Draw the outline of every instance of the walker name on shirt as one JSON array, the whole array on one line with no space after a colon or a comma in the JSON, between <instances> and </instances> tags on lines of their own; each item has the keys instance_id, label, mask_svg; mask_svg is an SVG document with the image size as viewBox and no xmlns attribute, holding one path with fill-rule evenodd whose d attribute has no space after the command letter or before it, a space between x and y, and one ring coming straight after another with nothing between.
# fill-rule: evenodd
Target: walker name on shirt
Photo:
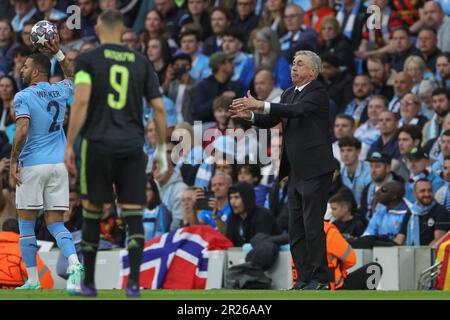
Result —
<instances>
[{"instance_id":1,"label":"walker name on shirt","mask_svg":"<svg viewBox=\"0 0 450 320\"><path fill-rule=\"evenodd\" d=\"M41 98L56 98L61 96L60 92L58 91L36 91L37 95Z\"/></svg>"}]
</instances>

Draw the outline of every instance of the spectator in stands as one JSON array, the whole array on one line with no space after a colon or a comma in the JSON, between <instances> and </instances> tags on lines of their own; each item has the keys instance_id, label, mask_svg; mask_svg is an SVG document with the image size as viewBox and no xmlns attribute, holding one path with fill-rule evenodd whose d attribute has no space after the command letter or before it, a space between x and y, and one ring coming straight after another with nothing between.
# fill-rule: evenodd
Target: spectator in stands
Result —
<instances>
[{"instance_id":1,"label":"spectator in stands","mask_svg":"<svg viewBox=\"0 0 450 320\"><path fill-rule=\"evenodd\" d=\"M255 97L259 100L270 102L278 103L283 92L281 88L275 86L275 80L270 70L265 69L261 69L255 73L254 81L254 85Z\"/></svg>"},{"instance_id":2,"label":"spectator in stands","mask_svg":"<svg viewBox=\"0 0 450 320\"><path fill-rule=\"evenodd\" d=\"M394 96L394 90L392 84L388 83L391 76L389 64L389 56L386 54L372 54L367 60L367 69L373 85L374 87L374 94L380 94L384 96L389 100Z\"/></svg>"},{"instance_id":3,"label":"spectator in stands","mask_svg":"<svg viewBox=\"0 0 450 320\"><path fill-rule=\"evenodd\" d=\"M199 80L204 79L211 74L211 70L208 65L209 60L207 56L199 52L201 45L199 31L192 29L184 31L180 35L180 46L181 52L190 55L192 60L192 68L190 74L193 78Z\"/></svg>"},{"instance_id":4,"label":"spectator in stands","mask_svg":"<svg viewBox=\"0 0 450 320\"><path fill-rule=\"evenodd\" d=\"M19 243L19 227L16 219L6 219L2 225L2 230L0 233L0 255L2 258L0 261L0 289L13 289L22 285L23 285L28 277L24 262L22 258ZM36 256L37 268L39 276L39 279L34 279L41 284L42 289L49 289L53 288L54 282L51 271L44 263L38 253Z\"/></svg>"},{"instance_id":5,"label":"spectator in stands","mask_svg":"<svg viewBox=\"0 0 450 320\"><path fill-rule=\"evenodd\" d=\"M392 51L391 50L392 55L391 66L392 69L398 72L403 70L405 61L408 57L421 55L420 51L413 45L412 37L410 33L408 28L404 26L396 27L392 34L390 44Z\"/></svg>"},{"instance_id":6,"label":"spectator in stands","mask_svg":"<svg viewBox=\"0 0 450 320\"><path fill-rule=\"evenodd\" d=\"M165 73L171 58L171 54L169 46L167 42L163 37L159 36L151 37L146 46L145 50L147 57L152 64L154 69L158 76L160 83L165 83Z\"/></svg>"},{"instance_id":7,"label":"spectator in stands","mask_svg":"<svg viewBox=\"0 0 450 320\"><path fill-rule=\"evenodd\" d=\"M57 5L57 0L37 0L37 7L42 16L43 20L47 20L52 22L55 23L66 17L67 15L66 13L59 10L55 9L56 3Z\"/></svg>"},{"instance_id":8,"label":"spectator in stands","mask_svg":"<svg viewBox=\"0 0 450 320\"><path fill-rule=\"evenodd\" d=\"M175 104L178 123L185 121L192 124L194 120L192 116L190 90L199 82L189 74L192 67L192 61L190 56L181 52L173 57L168 68L169 69L166 73L165 82L163 85L168 98L172 100Z\"/></svg>"},{"instance_id":9,"label":"spectator in stands","mask_svg":"<svg viewBox=\"0 0 450 320\"><path fill-rule=\"evenodd\" d=\"M282 53L288 62L292 61L295 53L300 50L314 50L317 45L317 35L314 29L304 26L304 10L300 7L293 4L286 5L283 18L287 33L280 38L281 47Z\"/></svg>"},{"instance_id":10,"label":"spectator in stands","mask_svg":"<svg viewBox=\"0 0 450 320\"><path fill-rule=\"evenodd\" d=\"M400 110L401 100L407 93L411 92L414 85L411 76L407 73L402 71L395 74L394 87L395 96L391 100L389 104L389 110L395 113L399 113Z\"/></svg>"},{"instance_id":11,"label":"spectator in stands","mask_svg":"<svg viewBox=\"0 0 450 320\"><path fill-rule=\"evenodd\" d=\"M174 230L180 227L183 221L182 198L183 193L187 187L183 181L181 175L178 170L175 170L171 155L174 145L169 136L167 143L167 147L168 169L165 174L160 174L158 166L155 162L153 173L155 179L158 183L161 198L163 203L171 213L171 221L170 230Z\"/></svg>"},{"instance_id":12,"label":"spectator in stands","mask_svg":"<svg viewBox=\"0 0 450 320\"><path fill-rule=\"evenodd\" d=\"M252 186L246 183L237 183L230 188L228 195L231 208L231 214L228 220L226 236L231 240L236 247L242 247L244 243L249 243L252 238L258 233L262 233L270 235L277 235L281 233L273 215L268 209L255 205L255 194Z\"/></svg>"},{"instance_id":13,"label":"spectator in stands","mask_svg":"<svg viewBox=\"0 0 450 320\"><path fill-rule=\"evenodd\" d=\"M403 71L408 74L411 78L413 83L412 93L417 94L419 90L421 82L426 81L436 81L435 77L427 67L424 60L421 57L412 55L405 60Z\"/></svg>"},{"instance_id":14,"label":"spectator in stands","mask_svg":"<svg viewBox=\"0 0 450 320\"><path fill-rule=\"evenodd\" d=\"M419 126L421 131L428 119L424 116L420 114L420 100L415 94L411 93L406 93L403 97L400 104L400 114L399 127L406 125L415 125Z\"/></svg>"},{"instance_id":15,"label":"spectator in stands","mask_svg":"<svg viewBox=\"0 0 450 320\"><path fill-rule=\"evenodd\" d=\"M436 62L438 54L442 52L437 46L437 34L434 28L426 27L422 29L418 32L417 43L417 47L421 53L421 55L425 62L429 70L430 70L434 73L436 70Z\"/></svg>"},{"instance_id":16,"label":"spectator in stands","mask_svg":"<svg viewBox=\"0 0 450 320\"><path fill-rule=\"evenodd\" d=\"M341 169L341 175L343 184L351 190L359 207L361 202L362 190L371 182L370 173L370 167L367 162L359 160L359 157L361 149L361 142L357 139L353 137L343 137L339 142L341 160L344 165Z\"/></svg>"},{"instance_id":17,"label":"spectator in stands","mask_svg":"<svg viewBox=\"0 0 450 320\"><path fill-rule=\"evenodd\" d=\"M287 4L287 0L266 0L263 11L260 18L258 27L261 28L269 27L276 33L279 38L286 33L286 29L283 20L284 12Z\"/></svg>"},{"instance_id":18,"label":"spectator in stands","mask_svg":"<svg viewBox=\"0 0 450 320\"><path fill-rule=\"evenodd\" d=\"M376 192L374 204L375 206L374 213L368 225L361 238L349 242L353 248L365 248L370 249L376 246L395 246L397 241L398 241L401 225L405 216L409 210L407 204L403 201L404 191L403 183L396 181L392 181L385 184Z\"/></svg>"},{"instance_id":19,"label":"spectator in stands","mask_svg":"<svg viewBox=\"0 0 450 320\"><path fill-rule=\"evenodd\" d=\"M440 145L442 137L447 130L450 130L450 113L448 113L443 120L441 134L437 137L429 140L423 147L429 154L430 156L430 160L434 163L440 160L441 162L440 164L442 167L443 163L443 158L439 157L441 156L441 145Z\"/></svg>"},{"instance_id":20,"label":"spectator in stands","mask_svg":"<svg viewBox=\"0 0 450 320\"><path fill-rule=\"evenodd\" d=\"M383 111L379 117L379 125L381 137L372 144L367 154L371 154L376 151L388 154L391 158L398 159L400 158L400 154L398 144L397 129L398 125L398 121L395 114L389 111Z\"/></svg>"},{"instance_id":21,"label":"spectator in stands","mask_svg":"<svg viewBox=\"0 0 450 320\"><path fill-rule=\"evenodd\" d=\"M348 103L345 110L345 114L352 116L355 120L357 127L368 120L367 107L373 91L373 86L370 80L370 77L366 74L356 75L353 81L353 86L352 86L354 98Z\"/></svg>"},{"instance_id":22,"label":"spectator in stands","mask_svg":"<svg viewBox=\"0 0 450 320\"><path fill-rule=\"evenodd\" d=\"M19 46L15 52L13 59L13 67L9 74L15 81L18 91L22 90L24 87L20 73L21 70L27 58L31 53L31 50L27 47L23 46Z\"/></svg>"},{"instance_id":23,"label":"spectator in stands","mask_svg":"<svg viewBox=\"0 0 450 320\"><path fill-rule=\"evenodd\" d=\"M439 88L434 90L432 94L432 103L435 114L425 125L423 129L423 138L422 145L424 145L430 140L439 136L442 130L443 121L450 110L450 90L443 88Z\"/></svg>"},{"instance_id":24,"label":"spectator in stands","mask_svg":"<svg viewBox=\"0 0 450 320\"><path fill-rule=\"evenodd\" d=\"M340 28L338 20L333 16L326 16L322 21L320 27L320 31L321 41L317 48L317 53L322 56L326 54L332 54L338 58L340 62L342 67L345 67L347 71L351 74L355 74L355 65L352 45L349 39L342 34Z\"/></svg>"},{"instance_id":25,"label":"spectator in stands","mask_svg":"<svg viewBox=\"0 0 450 320\"><path fill-rule=\"evenodd\" d=\"M431 181L433 189L433 196L444 184L443 179L438 176L433 172L428 170L429 164L429 155L423 149L417 148L413 148L406 156L406 161L410 174L409 180L405 187L405 199L411 203L412 205L416 200L414 196L414 187L415 183L420 179L425 178Z\"/></svg>"},{"instance_id":26,"label":"spectator in stands","mask_svg":"<svg viewBox=\"0 0 450 320\"><path fill-rule=\"evenodd\" d=\"M418 94L419 98L421 102L421 114L425 116L429 119L431 119L435 114L432 103L432 92L439 87L438 82L437 82L433 80L426 80L421 82L419 87Z\"/></svg>"},{"instance_id":27,"label":"spectator in stands","mask_svg":"<svg viewBox=\"0 0 450 320\"><path fill-rule=\"evenodd\" d=\"M399 150L401 155L402 156L398 159L393 160L392 167L392 171L396 173L404 179L405 181L409 179L410 173L406 165L406 160L405 156L414 148L419 148L421 143L422 137L421 128L415 125L404 125L399 129L398 134L398 140Z\"/></svg>"},{"instance_id":28,"label":"spectator in stands","mask_svg":"<svg viewBox=\"0 0 450 320\"><path fill-rule=\"evenodd\" d=\"M236 28L228 28L223 32L222 43L222 51L229 55L233 56L234 68L234 74L232 78L233 81L239 81L242 70L245 63L249 57L247 54L242 51L244 46L242 38L242 34L241 36Z\"/></svg>"},{"instance_id":29,"label":"spectator in stands","mask_svg":"<svg viewBox=\"0 0 450 320\"><path fill-rule=\"evenodd\" d=\"M132 29L129 29L123 33L121 38L122 44L129 48L129 49L141 52L142 49L137 35Z\"/></svg>"},{"instance_id":30,"label":"spectator in stands","mask_svg":"<svg viewBox=\"0 0 450 320\"><path fill-rule=\"evenodd\" d=\"M367 9L365 5L361 1L357 0L343 0L339 9L337 13L336 17L339 23L340 29L342 30L342 34L350 40L354 52L358 49L361 42L361 37L363 26L366 21L366 13Z\"/></svg>"},{"instance_id":31,"label":"spectator in stands","mask_svg":"<svg viewBox=\"0 0 450 320\"><path fill-rule=\"evenodd\" d=\"M450 130L445 130L439 138L439 149L440 151L435 162L433 163L431 167L431 171L440 176L443 170L444 162L445 158L450 156Z\"/></svg>"},{"instance_id":32,"label":"spectator in stands","mask_svg":"<svg viewBox=\"0 0 450 320\"><path fill-rule=\"evenodd\" d=\"M256 0L236 0L236 13L232 25L237 29L237 33L242 36L242 42L244 45L244 49L248 49L246 45L248 41L250 33L257 28L259 21L259 17L255 13L256 4Z\"/></svg>"},{"instance_id":33,"label":"spectator in stands","mask_svg":"<svg viewBox=\"0 0 450 320\"><path fill-rule=\"evenodd\" d=\"M16 83L11 76L0 76L0 106L1 110L0 123L0 130L5 132L6 127L14 123L15 119L14 113L13 102L14 97L18 90Z\"/></svg>"},{"instance_id":34,"label":"spectator in stands","mask_svg":"<svg viewBox=\"0 0 450 320\"><path fill-rule=\"evenodd\" d=\"M264 206L267 194L269 193L269 188L266 186L261 184L262 175L261 174L261 169L260 165L256 164L246 163L247 164L240 165L238 169L238 182L244 182L249 184L253 186L255 193L256 205L260 206Z\"/></svg>"},{"instance_id":35,"label":"spectator in stands","mask_svg":"<svg viewBox=\"0 0 450 320\"><path fill-rule=\"evenodd\" d=\"M450 89L450 52L443 52L438 55L436 65L437 70L440 77L441 78L440 85L444 88Z\"/></svg>"},{"instance_id":36,"label":"spectator in stands","mask_svg":"<svg viewBox=\"0 0 450 320\"><path fill-rule=\"evenodd\" d=\"M382 28L369 28L365 23L363 27L362 40L357 52L355 52L355 56L361 59L365 59L374 54L383 53L392 53L392 45L390 42L390 36L394 29L404 24L396 11L390 8L388 0L371 0L371 5L379 6L382 17L381 19L382 23Z\"/></svg>"},{"instance_id":37,"label":"spectator in stands","mask_svg":"<svg viewBox=\"0 0 450 320\"><path fill-rule=\"evenodd\" d=\"M335 55L330 53L326 53L325 55L321 56L322 62L322 70L321 74L324 80L323 81L328 93L330 98L335 102L338 108L338 113L343 113L348 103L352 100L353 96L353 92L352 88L353 78L351 74L345 70L341 70L340 67L342 63L339 58Z\"/></svg>"},{"instance_id":38,"label":"spectator in stands","mask_svg":"<svg viewBox=\"0 0 450 320\"><path fill-rule=\"evenodd\" d=\"M399 236L396 241L399 245L404 244L408 246L431 246L444 236L450 228L450 212L444 207L438 203L433 199L432 184L427 178L417 180L414 187L414 194L416 201L411 207L411 211L406 214L402 224Z\"/></svg>"},{"instance_id":39,"label":"spectator in stands","mask_svg":"<svg viewBox=\"0 0 450 320\"><path fill-rule=\"evenodd\" d=\"M14 0L14 5L15 15L11 22L14 32L18 33L22 31L24 23L30 20L39 21L40 16L38 11L35 6L35 0Z\"/></svg>"},{"instance_id":40,"label":"spectator in stands","mask_svg":"<svg viewBox=\"0 0 450 320\"><path fill-rule=\"evenodd\" d=\"M145 242L168 231L171 224L171 212L167 208L162 202L158 187L155 181L151 175L148 175L146 185L146 199L147 201L146 206L144 209L142 220L144 228Z\"/></svg>"},{"instance_id":41,"label":"spectator in stands","mask_svg":"<svg viewBox=\"0 0 450 320\"><path fill-rule=\"evenodd\" d=\"M65 52L71 49L75 49L80 50L84 40L80 38L80 30L75 28L71 29L68 28L66 19L62 19L58 24L58 29L60 40L61 45L61 49L64 53ZM31 32L31 28L30 26L30 30Z\"/></svg>"},{"instance_id":42,"label":"spectator in stands","mask_svg":"<svg viewBox=\"0 0 450 320\"><path fill-rule=\"evenodd\" d=\"M245 89L249 88L256 71L263 67L272 71L275 79L276 85L282 89L286 89L292 85L292 81L290 75L290 66L287 60L280 54L280 44L276 33L268 27L265 27L257 32L256 37L256 49L252 59L247 60L243 67L240 79Z\"/></svg>"},{"instance_id":43,"label":"spectator in stands","mask_svg":"<svg viewBox=\"0 0 450 320\"><path fill-rule=\"evenodd\" d=\"M379 95L375 95L370 98L367 109L367 113L368 117L367 121L362 124L355 132L354 136L363 143L367 146L365 155L364 159L365 161L368 149L381 136L379 121L379 118L381 113L387 110L387 100L383 96Z\"/></svg>"},{"instance_id":44,"label":"spectator in stands","mask_svg":"<svg viewBox=\"0 0 450 320\"><path fill-rule=\"evenodd\" d=\"M0 18L5 18L11 21L15 14L14 9L14 5L12 1L8 1L4 0L2 1L0 1Z\"/></svg>"},{"instance_id":45,"label":"spectator in stands","mask_svg":"<svg viewBox=\"0 0 450 320\"><path fill-rule=\"evenodd\" d=\"M187 24L193 23L203 31L201 37L199 37L199 41L203 41L212 35L212 31L211 27L210 16L208 12L209 0L187 0L187 10L179 19L178 24L179 28L180 28Z\"/></svg>"},{"instance_id":46,"label":"spectator in stands","mask_svg":"<svg viewBox=\"0 0 450 320\"><path fill-rule=\"evenodd\" d=\"M6 74L12 69L14 51L20 46L16 41L16 37L13 30L12 26L8 20L4 19L0 19L0 75Z\"/></svg>"},{"instance_id":47,"label":"spectator in stands","mask_svg":"<svg viewBox=\"0 0 450 320\"><path fill-rule=\"evenodd\" d=\"M29 48L30 49L34 49L33 45L32 45L30 37L32 28L36 22L37 21L31 20L30 20L25 23L24 24L22 31L20 34L20 38L19 40L21 44Z\"/></svg>"},{"instance_id":48,"label":"spectator in stands","mask_svg":"<svg viewBox=\"0 0 450 320\"><path fill-rule=\"evenodd\" d=\"M209 198L209 206L214 209L210 210L203 210L198 213L198 220L200 224L209 225L215 228L220 232L225 235L227 227L226 226L229 218L231 214L231 208L229 202L228 193L230 188L232 184L232 178L228 174L221 172L217 172L211 180L211 192L213 193L213 197Z\"/></svg>"},{"instance_id":49,"label":"spectator in stands","mask_svg":"<svg viewBox=\"0 0 450 320\"><path fill-rule=\"evenodd\" d=\"M168 46L172 49L176 49L177 45L174 39L173 40L167 32L165 26L163 14L154 9L147 13L144 25L144 29L140 35L140 40L141 44L146 45L151 38L157 37L161 37L167 41Z\"/></svg>"},{"instance_id":50,"label":"spectator in stands","mask_svg":"<svg viewBox=\"0 0 450 320\"><path fill-rule=\"evenodd\" d=\"M177 8L174 0L155 0L154 3L156 10L162 14L166 29L170 38L176 39L178 34L178 23L181 14L181 10Z\"/></svg>"},{"instance_id":51,"label":"spectator in stands","mask_svg":"<svg viewBox=\"0 0 450 320\"><path fill-rule=\"evenodd\" d=\"M226 134L226 129L228 128L229 118L230 120L229 107L232 102L233 98L226 96L220 96L214 99L212 108L213 110L213 115L215 120L215 124L210 128L208 130L206 135L204 135L203 144L203 149L206 149L208 145L214 141L218 137Z\"/></svg>"},{"instance_id":52,"label":"spectator in stands","mask_svg":"<svg viewBox=\"0 0 450 320\"><path fill-rule=\"evenodd\" d=\"M332 214L334 218L333 224L336 226L346 240L348 240L360 237L363 233L365 229L365 226L358 216L356 216L357 212L357 205L352 193L346 192L339 192L330 198L327 202L331 205Z\"/></svg>"},{"instance_id":53,"label":"spectator in stands","mask_svg":"<svg viewBox=\"0 0 450 320\"><path fill-rule=\"evenodd\" d=\"M442 177L446 183L436 192L435 197L436 201L440 204L445 207L448 212L450 212L450 157L446 157L443 162L443 166Z\"/></svg>"},{"instance_id":54,"label":"spectator in stands","mask_svg":"<svg viewBox=\"0 0 450 320\"><path fill-rule=\"evenodd\" d=\"M222 51L223 37L226 30L230 27L232 18L230 12L225 9L221 7L215 7L210 11L211 21L211 27L213 34L204 41L203 46L203 53L209 56L214 53L218 51Z\"/></svg>"},{"instance_id":55,"label":"spectator in stands","mask_svg":"<svg viewBox=\"0 0 450 320\"><path fill-rule=\"evenodd\" d=\"M347 137L352 137L355 131L355 120L350 116L346 114L340 114L336 116L333 131L336 141L332 143L333 155L340 163L342 167L343 165L340 155L340 150L338 144L340 139ZM361 160L365 160L365 154L368 150L368 146L364 143L362 143L361 150L359 158Z\"/></svg>"},{"instance_id":56,"label":"spectator in stands","mask_svg":"<svg viewBox=\"0 0 450 320\"><path fill-rule=\"evenodd\" d=\"M198 214L201 210L197 209L197 200L198 200L204 197L204 190L200 188L193 186L189 186L184 192L182 197L183 215L183 220L182 227L197 225L201 224L198 219Z\"/></svg>"},{"instance_id":57,"label":"spectator in stands","mask_svg":"<svg viewBox=\"0 0 450 320\"><path fill-rule=\"evenodd\" d=\"M423 7L423 13L420 19L416 25L416 30L412 30L414 33L424 26L432 28L437 30L438 48L443 51L450 51L450 44L448 40L448 36L450 33L450 17L446 16L444 12L440 3L436 1L427 1Z\"/></svg>"},{"instance_id":58,"label":"spectator in stands","mask_svg":"<svg viewBox=\"0 0 450 320\"><path fill-rule=\"evenodd\" d=\"M215 98L221 95L233 98L235 97L242 96L243 92L241 84L231 80L234 72L233 67L233 58L225 53L223 52L217 52L210 57L209 65L212 70L213 74L200 82L190 90L192 105L192 114L194 121L197 120L207 122L214 121L212 105Z\"/></svg>"},{"instance_id":59,"label":"spectator in stands","mask_svg":"<svg viewBox=\"0 0 450 320\"><path fill-rule=\"evenodd\" d=\"M94 0L77 0L77 3L80 8L81 16L81 38L86 37L95 36L95 32L94 28L96 24L97 18L99 12L98 7L98 3Z\"/></svg>"},{"instance_id":60,"label":"spectator in stands","mask_svg":"<svg viewBox=\"0 0 450 320\"><path fill-rule=\"evenodd\" d=\"M334 16L335 14L333 10L329 5L329 2L326 0L311 0L311 8L305 14L305 24L310 27L315 29L316 33L320 33L320 29L322 21L325 17L330 16Z\"/></svg>"}]
</instances>

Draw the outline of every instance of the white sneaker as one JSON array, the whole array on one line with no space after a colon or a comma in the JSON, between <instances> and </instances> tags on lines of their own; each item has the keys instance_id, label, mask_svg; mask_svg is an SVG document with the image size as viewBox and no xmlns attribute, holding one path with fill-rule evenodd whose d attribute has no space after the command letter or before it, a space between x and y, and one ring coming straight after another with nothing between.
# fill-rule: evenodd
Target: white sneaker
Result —
<instances>
[{"instance_id":1,"label":"white sneaker","mask_svg":"<svg viewBox=\"0 0 450 320\"><path fill-rule=\"evenodd\" d=\"M70 294L79 294L81 289L81 282L83 278L84 274L84 268L82 264L80 263L76 263L78 264L73 265L68 268L69 277L66 283L66 291Z\"/></svg>"}]
</instances>

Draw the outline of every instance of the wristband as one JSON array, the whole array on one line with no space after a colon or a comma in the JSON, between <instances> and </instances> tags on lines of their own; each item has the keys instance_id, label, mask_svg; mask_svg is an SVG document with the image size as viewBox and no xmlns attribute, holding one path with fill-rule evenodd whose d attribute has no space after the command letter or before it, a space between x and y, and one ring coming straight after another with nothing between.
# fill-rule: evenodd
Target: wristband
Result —
<instances>
[{"instance_id":1,"label":"wristband","mask_svg":"<svg viewBox=\"0 0 450 320\"><path fill-rule=\"evenodd\" d=\"M54 56L57 60L59 62L63 61L65 59L65 55L64 54L60 49Z\"/></svg>"}]
</instances>

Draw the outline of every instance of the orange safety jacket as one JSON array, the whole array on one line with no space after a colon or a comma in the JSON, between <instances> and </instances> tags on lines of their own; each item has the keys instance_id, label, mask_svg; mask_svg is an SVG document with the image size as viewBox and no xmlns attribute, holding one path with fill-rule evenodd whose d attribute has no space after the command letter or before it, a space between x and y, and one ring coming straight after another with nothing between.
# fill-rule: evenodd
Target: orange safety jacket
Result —
<instances>
[{"instance_id":1,"label":"orange safety jacket","mask_svg":"<svg viewBox=\"0 0 450 320\"><path fill-rule=\"evenodd\" d=\"M327 257L329 271L330 287L332 291L340 288L344 285L345 278L347 277L347 270L356 264L356 255L349 243L348 243L334 224L324 221L324 231L326 235ZM291 259L294 283L297 279L297 273L293 261Z\"/></svg>"},{"instance_id":2,"label":"orange safety jacket","mask_svg":"<svg viewBox=\"0 0 450 320\"><path fill-rule=\"evenodd\" d=\"M0 289L12 289L24 284L28 277L25 265L21 255L19 240L20 236L13 232L0 232ZM48 289L53 288L54 282L51 271L43 262L37 253L37 266L41 288Z\"/></svg>"}]
</instances>

